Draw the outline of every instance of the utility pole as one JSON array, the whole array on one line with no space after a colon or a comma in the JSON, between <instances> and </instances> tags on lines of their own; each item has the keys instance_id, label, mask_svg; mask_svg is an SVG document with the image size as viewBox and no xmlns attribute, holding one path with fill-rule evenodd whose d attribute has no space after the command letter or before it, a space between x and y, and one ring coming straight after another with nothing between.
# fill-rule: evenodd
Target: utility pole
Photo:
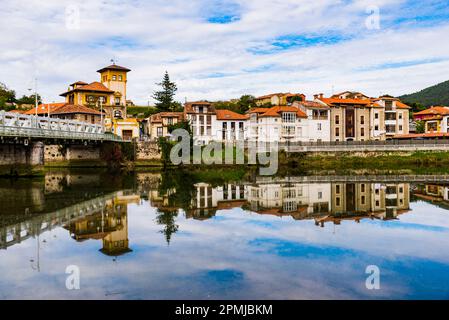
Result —
<instances>
[{"instance_id":1,"label":"utility pole","mask_svg":"<svg viewBox=\"0 0 449 320\"><path fill-rule=\"evenodd\" d=\"M38 106L37 91L37 78L35 78L35 114L36 118L38 114Z\"/></svg>"}]
</instances>

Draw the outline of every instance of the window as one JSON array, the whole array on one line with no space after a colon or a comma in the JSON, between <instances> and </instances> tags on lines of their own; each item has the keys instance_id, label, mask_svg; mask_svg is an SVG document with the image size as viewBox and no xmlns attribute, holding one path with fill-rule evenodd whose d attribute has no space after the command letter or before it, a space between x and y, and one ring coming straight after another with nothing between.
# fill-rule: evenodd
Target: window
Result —
<instances>
[{"instance_id":1,"label":"window","mask_svg":"<svg viewBox=\"0 0 449 320\"><path fill-rule=\"evenodd\" d=\"M399 125L399 131L402 131L403 130L403 126L401 125Z\"/></svg>"},{"instance_id":2,"label":"window","mask_svg":"<svg viewBox=\"0 0 449 320\"><path fill-rule=\"evenodd\" d=\"M86 114L85 116L85 121L89 120L88 119L88 116Z\"/></svg>"},{"instance_id":3,"label":"window","mask_svg":"<svg viewBox=\"0 0 449 320\"><path fill-rule=\"evenodd\" d=\"M103 77L103 82L107 82L107 77L105 74Z\"/></svg>"},{"instance_id":4,"label":"window","mask_svg":"<svg viewBox=\"0 0 449 320\"><path fill-rule=\"evenodd\" d=\"M376 207L379 207L380 203L379 200L376 200Z\"/></svg>"},{"instance_id":5,"label":"window","mask_svg":"<svg viewBox=\"0 0 449 320\"><path fill-rule=\"evenodd\" d=\"M239 130L242 131L243 131L244 127L243 129L243 122L239 122Z\"/></svg>"},{"instance_id":6,"label":"window","mask_svg":"<svg viewBox=\"0 0 449 320\"><path fill-rule=\"evenodd\" d=\"M361 116L361 122L360 120L361 125L364 125L365 123L365 117L363 116Z\"/></svg>"},{"instance_id":7,"label":"window","mask_svg":"<svg viewBox=\"0 0 449 320\"><path fill-rule=\"evenodd\" d=\"M198 113L203 113L204 109L201 105L199 108L198 106Z\"/></svg>"},{"instance_id":8,"label":"window","mask_svg":"<svg viewBox=\"0 0 449 320\"><path fill-rule=\"evenodd\" d=\"M399 119L402 119L402 113L399 113L398 116Z\"/></svg>"},{"instance_id":9,"label":"window","mask_svg":"<svg viewBox=\"0 0 449 320\"><path fill-rule=\"evenodd\" d=\"M294 123L296 119L295 114L291 112L285 112L283 113L282 114L282 118L283 122L292 123Z\"/></svg>"},{"instance_id":10,"label":"window","mask_svg":"<svg viewBox=\"0 0 449 320\"><path fill-rule=\"evenodd\" d=\"M116 106L120 105L120 98L116 97L115 100L115 105L118 105Z\"/></svg>"},{"instance_id":11,"label":"window","mask_svg":"<svg viewBox=\"0 0 449 320\"><path fill-rule=\"evenodd\" d=\"M364 205L365 205L365 196L362 196L361 199L361 204Z\"/></svg>"},{"instance_id":12,"label":"window","mask_svg":"<svg viewBox=\"0 0 449 320\"><path fill-rule=\"evenodd\" d=\"M365 132L364 128L361 128L361 136L365 136Z\"/></svg>"},{"instance_id":13,"label":"window","mask_svg":"<svg viewBox=\"0 0 449 320\"><path fill-rule=\"evenodd\" d=\"M336 128L335 131L335 136L338 137L340 136L340 128Z\"/></svg>"},{"instance_id":14,"label":"window","mask_svg":"<svg viewBox=\"0 0 449 320\"><path fill-rule=\"evenodd\" d=\"M170 118L167 118L167 124L169 125L173 125L174 121L172 117L168 117Z\"/></svg>"},{"instance_id":15,"label":"window","mask_svg":"<svg viewBox=\"0 0 449 320\"><path fill-rule=\"evenodd\" d=\"M94 96L87 96L87 102L94 102L95 100Z\"/></svg>"},{"instance_id":16,"label":"window","mask_svg":"<svg viewBox=\"0 0 449 320\"><path fill-rule=\"evenodd\" d=\"M338 125L340 124L340 119L339 115L336 115L335 118L335 124Z\"/></svg>"},{"instance_id":17,"label":"window","mask_svg":"<svg viewBox=\"0 0 449 320\"><path fill-rule=\"evenodd\" d=\"M320 131L322 130L322 125L323 124L319 123L317 125L317 130Z\"/></svg>"},{"instance_id":18,"label":"window","mask_svg":"<svg viewBox=\"0 0 449 320\"><path fill-rule=\"evenodd\" d=\"M336 194L340 194L340 185L336 185Z\"/></svg>"},{"instance_id":19,"label":"window","mask_svg":"<svg viewBox=\"0 0 449 320\"><path fill-rule=\"evenodd\" d=\"M336 200L336 206L340 206L340 197L337 197Z\"/></svg>"},{"instance_id":20,"label":"window","mask_svg":"<svg viewBox=\"0 0 449 320\"><path fill-rule=\"evenodd\" d=\"M361 192L365 192L365 184L361 184Z\"/></svg>"},{"instance_id":21,"label":"window","mask_svg":"<svg viewBox=\"0 0 449 320\"><path fill-rule=\"evenodd\" d=\"M322 199L323 197L323 192L319 191L321 192L318 192L318 199Z\"/></svg>"},{"instance_id":22,"label":"window","mask_svg":"<svg viewBox=\"0 0 449 320\"><path fill-rule=\"evenodd\" d=\"M122 81L122 75L119 75L118 78L119 81Z\"/></svg>"},{"instance_id":23,"label":"window","mask_svg":"<svg viewBox=\"0 0 449 320\"><path fill-rule=\"evenodd\" d=\"M379 113L375 112L374 117L375 115L375 119L379 119Z\"/></svg>"},{"instance_id":24,"label":"window","mask_svg":"<svg viewBox=\"0 0 449 320\"><path fill-rule=\"evenodd\" d=\"M101 96L98 98L101 103L106 103L106 97L102 96Z\"/></svg>"},{"instance_id":25,"label":"window","mask_svg":"<svg viewBox=\"0 0 449 320\"><path fill-rule=\"evenodd\" d=\"M157 127L157 135L158 137L162 137L163 133L163 127Z\"/></svg>"},{"instance_id":26,"label":"window","mask_svg":"<svg viewBox=\"0 0 449 320\"><path fill-rule=\"evenodd\" d=\"M116 81L117 80L117 76L115 75L113 75L112 78L113 81Z\"/></svg>"},{"instance_id":27,"label":"window","mask_svg":"<svg viewBox=\"0 0 449 320\"><path fill-rule=\"evenodd\" d=\"M379 125L375 125L375 131L378 131L379 129Z\"/></svg>"}]
</instances>

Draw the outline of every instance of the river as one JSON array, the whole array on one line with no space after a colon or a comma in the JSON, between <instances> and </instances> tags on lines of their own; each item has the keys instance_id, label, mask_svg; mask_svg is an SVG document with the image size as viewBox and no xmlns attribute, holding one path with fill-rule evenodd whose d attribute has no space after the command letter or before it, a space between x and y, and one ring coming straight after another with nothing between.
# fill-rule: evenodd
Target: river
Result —
<instances>
[{"instance_id":1,"label":"river","mask_svg":"<svg viewBox=\"0 0 449 320\"><path fill-rule=\"evenodd\" d=\"M233 181L202 181L188 172L179 171L163 173L157 171L121 174L86 171L50 171L41 179L0 179L0 299L419 299L449 299L449 182L399 176L375 179L366 176L314 177L248 177ZM75 273L79 282L67 281Z\"/></svg>"}]
</instances>

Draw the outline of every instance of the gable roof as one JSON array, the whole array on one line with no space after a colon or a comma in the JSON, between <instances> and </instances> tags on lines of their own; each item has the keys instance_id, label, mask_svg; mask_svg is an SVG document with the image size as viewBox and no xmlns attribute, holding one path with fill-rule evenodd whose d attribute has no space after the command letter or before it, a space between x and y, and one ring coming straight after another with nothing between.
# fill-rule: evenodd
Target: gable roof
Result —
<instances>
[{"instance_id":1,"label":"gable roof","mask_svg":"<svg viewBox=\"0 0 449 320\"><path fill-rule=\"evenodd\" d=\"M414 116L419 115L449 115L449 107L441 106L435 106L428 109L415 113L414 112Z\"/></svg>"},{"instance_id":2,"label":"gable roof","mask_svg":"<svg viewBox=\"0 0 449 320\"><path fill-rule=\"evenodd\" d=\"M223 109L218 109L217 108L216 113L217 120L244 120L248 119L248 116L246 115L239 114L235 112L229 110Z\"/></svg>"},{"instance_id":3,"label":"gable roof","mask_svg":"<svg viewBox=\"0 0 449 320\"><path fill-rule=\"evenodd\" d=\"M184 112L189 113L195 113L194 109L193 108L194 105L205 106L209 107L212 112L214 109L211 102L205 101L197 101L195 102L186 102L184 106Z\"/></svg>"},{"instance_id":4,"label":"gable roof","mask_svg":"<svg viewBox=\"0 0 449 320\"><path fill-rule=\"evenodd\" d=\"M154 123L158 122L162 122L162 118L167 117L177 117L178 119L182 119L184 115L184 113L182 112L160 112L150 116L150 122Z\"/></svg>"},{"instance_id":5,"label":"gable roof","mask_svg":"<svg viewBox=\"0 0 449 320\"><path fill-rule=\"evenodd\" d=\"M261 117L280 117L282 112L292 112L296 113L297 117L303 118L307 118L307 116L303 111L298 108L290 106L274 106L276 107L269 108L266 112L261 115Z\"/></svg>"}]
</instances>

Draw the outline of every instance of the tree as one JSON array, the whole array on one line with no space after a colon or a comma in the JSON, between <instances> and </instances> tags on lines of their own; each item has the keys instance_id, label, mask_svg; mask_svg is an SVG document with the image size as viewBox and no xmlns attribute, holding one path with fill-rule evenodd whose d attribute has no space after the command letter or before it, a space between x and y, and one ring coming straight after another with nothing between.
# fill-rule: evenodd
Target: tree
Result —
<instances>
[{"instance_id":1,"label":"tree","mask_svg":"<svg viewBox=\"0 0 449 320\"><path fill-rule=\"evenodd\" d=\"M1 83L0 84L0 109L8 109L12 108L7 104L11 104L15 102L15 91L8 89L5 84Z\"/></svg>"},{"instance_id":2,"label":"tree","mask_svg":"<svg viewBox=\"0 0 449 320\"><path fill-rule=\"evenodd\" d=\"M35 94L33 94L29 96L24 95L19 99L17 100L17 104L21 105L23 104L27 104L34 105L35 103ZM41 96L38 93L37 96L38 104L41 104L42 102Z\"/></svg>"},{"instance_id":3,"label":"tree","mask_svg":"<svg viewBox=\"0 0 449 320\"><path fill-rule=\"evenodd\" d=\"M225 101L219 101L214 103L214 107L217 109L225 109L230 110L237 113L244 114L250 109L254 107L256 107L255 98L254 96L250 95L242 95L239 100Z\"/></svg>"},{"instance_id":4,"label":"tree","mask_svg":"<svg viewBox=\"0 0 449 320\"><path fill-rule=\"evenodd\" d=\"M162 90L154 92L153 97L157 101L156 106L159 112L166 111L172 111L176 109L179 105L176 104L173 99L177 90L177 87L175 83L170 81L170 78L168 72L165 72L162 82L158 83L157 85L162 87Z\"/></svg>"},{"instance_id":5,"label":"tree","mask_svg":"<svg viewBox=\"0 0 449 320\"><path fill-rule=\"evenodd\" d=\"M423 121L418 121L420 120L416 121L416 133L425 133L425 122Z\"/></svg>"}]
</instances>

